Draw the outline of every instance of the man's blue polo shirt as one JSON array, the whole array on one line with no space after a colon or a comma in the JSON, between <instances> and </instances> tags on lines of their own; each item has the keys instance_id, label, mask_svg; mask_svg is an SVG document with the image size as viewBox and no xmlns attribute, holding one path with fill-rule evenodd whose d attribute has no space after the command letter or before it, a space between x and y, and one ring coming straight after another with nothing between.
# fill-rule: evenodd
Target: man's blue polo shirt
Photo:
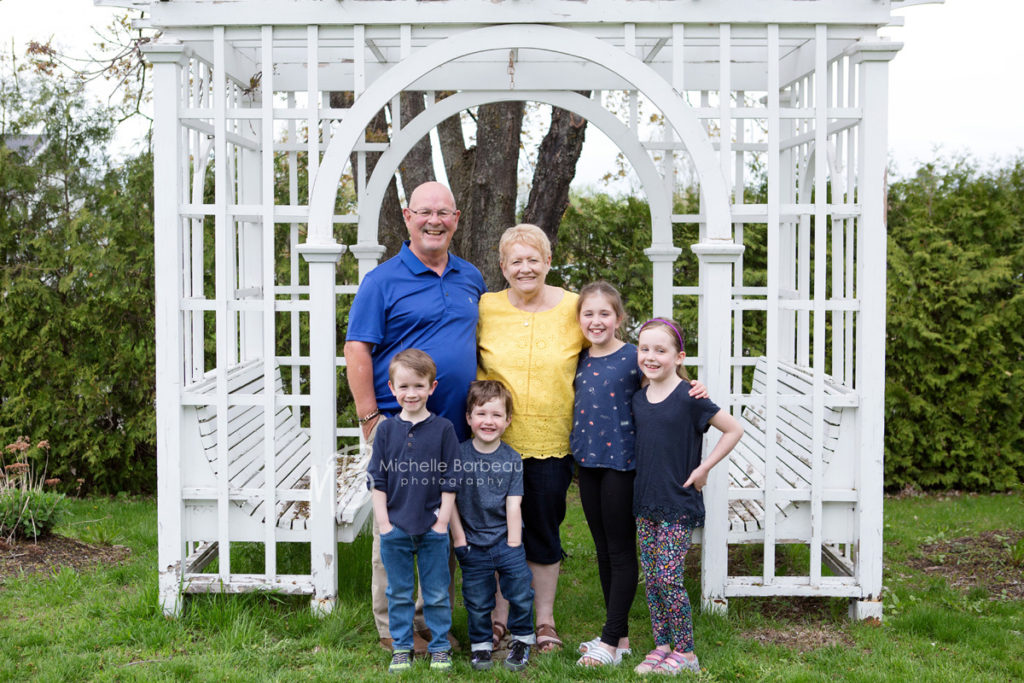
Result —
<instances>
[{"instance_id":1,"label":"man's blue polo shirt","mask_svg":"<svg viewBox=\"0 0 1024 683\"><path fill-rule=\"evenodd\" d=\"M386 415L396 415L401 409L388 387L388 365L396 352L409 348L418 348L431 356L438 369L438 387L428 401L428 410L451 420L461 441L469 436L465 420L468 385L476 378L476 334L479 298L487 288L478 269L466 260L450 254L443 274L439 275L424 265L411 251L407 240L398 254L370 271L361 283L350 310L346 340L371 343L377 407Z\"/></svg>"}]
</instances>

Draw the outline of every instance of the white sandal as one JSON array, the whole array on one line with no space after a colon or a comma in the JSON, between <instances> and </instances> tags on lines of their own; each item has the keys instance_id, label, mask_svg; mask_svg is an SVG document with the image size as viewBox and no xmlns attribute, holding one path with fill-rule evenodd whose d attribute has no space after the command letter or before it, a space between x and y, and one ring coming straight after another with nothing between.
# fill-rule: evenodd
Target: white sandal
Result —
<instances>
[{"instance_id":1,"label":"white sandal","mask_svg":"<svg viewBox=\"0 0 1024 683\"><path fill-rule=\"evenodd\" d=\"M602 642L600 636L598 636L589 641L581 643L578 648L578 653L585 654L590 650L599 647ZM632 655L632 651L631 648L616 648L616 652L619 659L623 657Z\"/></svg>"},{"instance_id":2,"label":"white sandal","mask_svg":"<svg viewBox=\"0 0 1024 683\"><path fill-rule=\"evenodd\" d=\"M588 667L593 666L616 666L621 663L622 657L618 650L613 656L605 647L595 646L588 649L586 653L580 656L576 663L580 666ZM590 660L595 663L590 664L586 663L585 660Z\"/></svg>"}]
</instances>

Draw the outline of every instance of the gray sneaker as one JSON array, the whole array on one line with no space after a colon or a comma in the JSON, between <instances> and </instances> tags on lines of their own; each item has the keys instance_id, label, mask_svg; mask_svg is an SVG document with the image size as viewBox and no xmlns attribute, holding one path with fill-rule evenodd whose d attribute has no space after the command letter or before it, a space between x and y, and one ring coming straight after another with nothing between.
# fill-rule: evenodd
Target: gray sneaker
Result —
<instances>
[{"instance_id":1,"label":"gray sneaker","mask_svg":"<svg viewBox=\"0 0 1024 683\"><path fill-rule=\"evenodd\" d=\"M524 670L528 666L530 650L530 645L520 640L513 639L509 645L509 651L504 664L507 670L516 672Z\"/></svg>"}]
</instances>

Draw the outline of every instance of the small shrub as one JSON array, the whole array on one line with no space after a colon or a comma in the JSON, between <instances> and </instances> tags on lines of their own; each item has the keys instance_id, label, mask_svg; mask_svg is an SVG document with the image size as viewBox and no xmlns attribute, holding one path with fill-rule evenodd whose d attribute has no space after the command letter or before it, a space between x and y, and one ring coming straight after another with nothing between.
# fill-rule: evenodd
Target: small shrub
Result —
<instances>
[{"instance_id":1,"label":"small shrub","mask_svg":"<svg viewBox=\"0 0 1024 683\"><path fill-rule=\"evenodd\" d=\"M1010 557L1012 564L1018 567L1024 568L1024 536L1016 541L1009 549Z\"/></svg>"},{"instance_id":2,"label":"small shrub","mask_svg":"<svg viewBox=\"0 0 1024 683\"><path fill-rule=\"evenodd\" d=\"M63 494L52 490L43 490L46 486L53 487L60 483L58 479L46 479L49 445L45 439L32 446L27 437L21 436L14 443L6 445L0 458L0 536L9 542L15 539L26 538L36 539L51 533L67 511L67 503ZM4 458L13 455L17 462L5 463ZM39 460L43 461L42 467L35 465Z\"/></svg>"}]
</instances>

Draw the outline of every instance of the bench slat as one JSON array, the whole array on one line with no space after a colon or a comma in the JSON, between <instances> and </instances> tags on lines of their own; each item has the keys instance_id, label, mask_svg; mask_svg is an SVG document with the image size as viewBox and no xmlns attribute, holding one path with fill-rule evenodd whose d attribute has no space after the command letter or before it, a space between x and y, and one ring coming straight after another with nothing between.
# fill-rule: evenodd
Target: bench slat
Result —
<instances>
[{"instance_id":1,"label":"bench slat","mask_svg":"<svg viewBox=\"0 0 1024 683\"><path fill-rule=\"evenodd\" d=\"M304 432L295 436L291 441L280 440L279 444L282 449L275 461L276 472L276 489L283 489L308 488L308 474L310 470L310 453L308 436ZM253 488L263 488L265 484L264 469L261 468L253 474L252 481L247 485ZM264 500L261 496L258 500L252 501L253 508L249 515L255 515L262 507Z\"/></svg>"},{"instance_id":2,"label":"bench slat","mask_svg":"<svg viewBox=\"0 0 1024 683\"><path fill-rule=\"evenodd\" d=\"M809 482L811 477L811 468L802 458L809 458L809 453L780 431L775 435L779 446L777 450L776 467L778 475L793 488L801 488ZM751 455L750 461L763 473L765 458L765 438L764 423L759 419L750 420L750 415L744 413L740 421L744 428L744 437L741 442L746 442L745 447Z\"/></svg>"},{"instance_id":3,"label":"bench slat","mask_svg":"<svg viewBox=\"0 0 1024 683\"><path fill-rule=\"evenodd\" d=\"M228 393L255 393L251 390L242 389L255 383L262 388L261 384L263 375L263 361L259 359L254 359L234 366L228 369L226 373L228 385ZM216 369L203 374L203 379L185 387L184 391L191 393L206 394L212 394L216 393L217 379ZM277 377L280 378L280 373L275 364Z\"/></svg>"},{"instance_id":4,"label":"bench slat","mask_svg":"<svg viewBox=\"0 0 1024 683\"><path fill-rule=\"evenodd\" d=\"M794 435L794 440L797 434L809 443L813 437L812 425L804 419L810 415L810 409L802 413L793 410L793 406L778 405L776 414L777 419L786 424ZM827 422L823 423L823 437L827 444L838 439L840 431L840 425ZM759 405L757 406L745 406L745 410L749 410L763 420L767 420L767 406Z\"/></svg>"},{"instance_id":5,"label":"bench slat","mask_svg":"<svg viewBox=\"0 0 1024 683\"><path fill-rule=\"evenodd\" d=\"M814 407L807 405L778 405L776 410L775 437L777 444L776 470L780 487L805 490L810 487L814 421ZM730 488L764 489L765 475L767 407L763 405L744 406L739 419L745 430L744 437L729 455ZM743 534L756 534L763 531L765 511L762 499L731 499L729 509L731 530ZM825 406L821 409L822 463L827 467L839 451L845 408ZM811 370L780 361L777 374L779 395L809 396L814 390L814 376ZM767 359L761 357L755 365L752 389L753 394L765 394ZM826 396L848 396L856 392L835 382L826 375L824 385ZM780 519L790 516L788 511L797 505L788 499L774 504Z\"/></svg>"},{"instance_id":6,"label":"bench slat","mask_svg":"<svg viewBox=\"0 0 1024 683\"><path fill-rule=\"evenodd\" d=\"M278 446L281 450L275 455L276 484L278 488L293 488L292 484L300 477L289 477L288 475L295 466L291 460L308 459L309 451L308 443L309 439L305 432L299 429L293 429L278 436ZM263 486L264 480L263 472L265 460L263 444L261 440L250 452L244 468L229 478L232 484L243 485L250 488L258 488Z\"/></svg>"},{"instance_id":7,"label":"bench slat","mask_svg":"<svg viewBox=\"0 0 1024 683\"><path fill-rule=\"evenodd\" d=\"M796 405L780 403L779 412L785 411L792 413L793 417L801 421L809 430L813 419L813 409L807 405ZM822 418L826 425L838 429L842 419L842 411L838 408L825 405L822 411ZM764 394L766 387L765 375L755 373L752 388L753 394ZM783 395L789 394L806 395L779 381L779 393ZM756 406L762 409L763 406Z\"/></svg>"},{"instance_id":8,"label":"bench slat","mask_svg":"<svg viewBox=\"0 0 1024 683\"><path fill-rule=\"evenodd\" d=\"M253 459L262 457L262 447L264 423L261 408L247 413L229 425L230 432L228 440L229 462L229 481L233 482ZM216 431L205 439L204 450L207 459L216 474L218 473L217 444ZM285 429L291 420L290 410L284 408L275 415L275 430L279 431Z\"/></svg>"}]
</instances>

